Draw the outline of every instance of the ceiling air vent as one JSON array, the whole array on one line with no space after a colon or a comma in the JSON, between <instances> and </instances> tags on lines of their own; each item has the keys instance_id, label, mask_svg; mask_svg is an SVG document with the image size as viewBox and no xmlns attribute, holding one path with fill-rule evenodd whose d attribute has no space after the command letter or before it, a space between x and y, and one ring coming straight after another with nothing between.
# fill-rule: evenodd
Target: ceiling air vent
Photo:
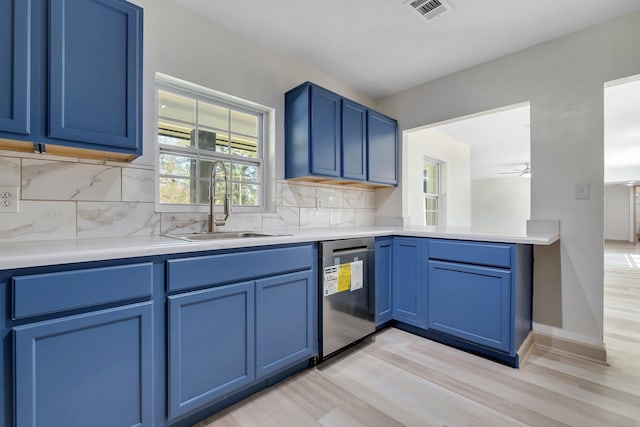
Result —
<instances>
[{"instance_id":1,"label":"ceiling air vent","mask_svg":"<svg viewBox=\"0 0 640 427\"><path fill-rule=\"evenodd\" d=\"M444 0L410 0L405 3L407 5L417 12L422 17L429 21L438 17L442 16L453 9L453 6L448 2Z\"/></svg>"}]
</instances>

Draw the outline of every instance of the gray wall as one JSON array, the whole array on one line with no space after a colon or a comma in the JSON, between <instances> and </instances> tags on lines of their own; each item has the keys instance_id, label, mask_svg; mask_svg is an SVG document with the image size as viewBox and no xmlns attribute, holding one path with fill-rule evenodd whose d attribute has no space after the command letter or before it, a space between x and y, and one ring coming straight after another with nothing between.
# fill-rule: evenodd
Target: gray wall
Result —
<instances>
[{"instance_id":1,"label":"gray wall","mask_svg":"<svg viewBox=\"0 0 640 427\"><path fill-rule=\"evenodd\" d=\"M507 177L476 179L471 181L471 227L491 230L523 230L530 216L530 202L531 198L530 183L530 178L518 176L505 176Z\"/></svg>"},{"instance_id":2,"label":"gray wall","mask_svg":"<svg viewBox=\"0 0 640 427\"><path fill-rule=\"evenodd\" d=\"M553 259L544 260L549 253L560 252L561 283L551 280L536 280L534 295L535 329L598 345L602 344L603 330L603 172L603 86L604 82L640 73L640 13L634 13L608 22L444 77L380 100L377 107L398 119L401 131L457 117L526 101L531 103L531 149L532 185L531 218L536 219L559 219L561 223L561 242L559 251L544 251L538 256L537 263L555 263ZM378 214L384 216L401 216L401 188L378 193ZM575 200L574 193L576 183L590 183L591 195L590 200ZM540 300L539 295L555 295L561 302Z\"/></svg>"}]
</instances>

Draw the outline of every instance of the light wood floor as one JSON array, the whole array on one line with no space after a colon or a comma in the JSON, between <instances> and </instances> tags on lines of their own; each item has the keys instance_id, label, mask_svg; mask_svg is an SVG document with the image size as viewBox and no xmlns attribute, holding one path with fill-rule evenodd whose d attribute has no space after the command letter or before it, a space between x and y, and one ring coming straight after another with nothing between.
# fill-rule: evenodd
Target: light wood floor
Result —
<instances>
[{"instance_id":1,"label":"light wood floor","mask_svg":"<svg viewBox=\"0 0 640 427\"><path fill-rule=\"evenodd\" d=\"M201 423L197 427L228 426L470 426L640 426L640 247L628 245L607 245L605 291L605 335L610 363L609 367L556 354L535 351L522 369L516 370L395 329L388 329L376 335L374 342L359 346L357 350L323 368L307 370L228 409Z\"/></svg>"},{"instance_id":2,"label":"light wood floor","mask_svg":"<svg viewBox=\"0 0 640 427\"><path fill-rule=\"evenodd\" d=\"M631 363L640 368L640 243L636 244L606 242L605 249L604 321L604 339L607 346L607 351L610 361L617 361L621 363Z\"/></svg>"}]
</instances>

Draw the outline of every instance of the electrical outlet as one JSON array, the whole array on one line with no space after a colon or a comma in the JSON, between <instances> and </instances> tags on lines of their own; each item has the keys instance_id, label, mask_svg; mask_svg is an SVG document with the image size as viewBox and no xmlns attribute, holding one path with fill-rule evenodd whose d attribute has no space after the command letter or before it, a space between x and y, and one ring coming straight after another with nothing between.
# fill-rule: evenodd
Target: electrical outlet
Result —
<instances>
[{"instance_id":1,"label":"electrical outlet","mask_svg":"<svg viewBox=\"0 0 640 427\"><path fill-rule=\"evenodd\" d=\"M19 213L18 187L0 187L0 213Z\"/></svg>"}]
</instances>

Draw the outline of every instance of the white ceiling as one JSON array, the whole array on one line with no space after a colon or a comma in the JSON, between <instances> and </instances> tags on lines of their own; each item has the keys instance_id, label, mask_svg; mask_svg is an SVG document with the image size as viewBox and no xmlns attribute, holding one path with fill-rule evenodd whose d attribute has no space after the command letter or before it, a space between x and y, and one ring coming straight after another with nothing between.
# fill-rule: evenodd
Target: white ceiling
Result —
<instances>
[{"instance_id":1,"label":"white ceiling","mask_svg":"<svg viewBox=\"0 0 640 427\"><path fill-rule=\"evenodd\" d=\"M528 105L507 110L485 114L470 118L456 121L430 128L441 132L452 138L470 146L471 179L495 178L519 175L499 175L502 173L525 169L525 163L530 162L530 109Z\"/></svg>"},{"instance_id":2,"label":"white ceiling","mask_svg":"<svg viewBox=\"0 0 640 427\"><path fill-rule=\"evenodd\" d=\"M374 98L386 96L451 73L640 9L640 0L539 0L535 1L493 0L450 0L456 9L428 23L404 4L404 0L245 0L239 1L173 0L207 18L267 47L297 60Z\"/></svg>"}]
</instances>

